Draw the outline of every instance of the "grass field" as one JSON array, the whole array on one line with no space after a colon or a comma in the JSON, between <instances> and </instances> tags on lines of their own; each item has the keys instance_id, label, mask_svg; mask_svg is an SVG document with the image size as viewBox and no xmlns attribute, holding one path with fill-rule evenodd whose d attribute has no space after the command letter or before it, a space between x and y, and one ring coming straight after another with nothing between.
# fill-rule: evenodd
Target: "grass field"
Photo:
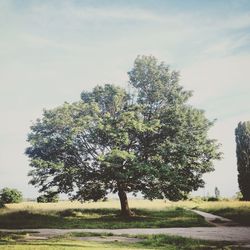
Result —
<instances>
[{"instance_id":1,"label":"grass field","mask_svg":"<svg viewBox=\"0 0 250 250\"><path fill-rule=\"evenodd\" d=\"M7 208L0 210L0 228L52 228L137 228L142 228L149 227L153 228L170 227L181 227L204 226L209 226L209 224L200 216L184 209L161 201L156 201L152 202L148 201L134 201L131 202L132 209L136 214L131 218L123 218L119 216L120 214L119 201L115 201L92 203L86 203L82 204L77 202L61 202L53 204L24 203L7 205Z\"/></svg>"},{"instance_id":2,"label":"grass field","mask_svg":"<svg viewBox=\"0 0 250 250\"><path fill-rule=\"evenodd\" d=\"M194 203L192 207L200 210L218 215L231 219L236 222L237 222L242 225L246 226L250 226L250 202L238 201L220 201L216 202L208 202Z\"/></svg>"},{"instance_id":3,"label":"grass field","mask_svg":"<svg viewBox=\"0 0 250 250\"><path fill-rule=\"evenodd\" d=\"M159 200L151 201L131 199L130 204L131 209L135 212L136 216L130 219L124 219L119 216L120 208L119 200L113 200L105 202L90 203L70 202L48 203L25 202L18 204L7 204L6 208L0 209L0 228L78 228L130 228L137 227L139 228L150 227L154 228L159 227L181 227L204 226L208 226L203 218L189 211L184 208L194 208L220 215L238 222L243 225L250 225L250 202L231 201L205 202L200 200L192 201L188 201L172 202Z\"/></svg>"},{"instance_id":4,"label":"grass field","mask_svg":"<svg viewBox=\"0 0 250 250\"><path fill-rule=\"evenodd\" d=\"M206 241L196 240L180 237L161 235L146 236L140 235L136 237L144 240L141 242L133 243L111 242L95 242L82 240L78 237L91 236L90 233L80 233L75 234L73 233L63 236L52 238L49 240L44 241L44 240L25 242L25 236L28 234L22 233L23 234L11 233L6 233L2 232L0 235L0 249L27 250L48 250L74 250L87 249L85 250L93 249L97 250L106 249L116 250L117 249L128 249L126 250L135 249L167 249L171 250L184 249L236 249L235 247L230 247L231 243ZM100 235L100 237L108 238L109 236ZM237 249L244 249L245 248L237 247ZM96 234L92 235L92 236L96 236Z\"/></svg>"},{"instance_id":5,"label":"grass field","mask_svg":"<svg viewBox=\"0 0 250 250\"><path fill-rule=\"evenodd\" d=\"M113 199L103 202L89 202L83 203L76 201L71 202L67 201L61 201L57 203L46 203L28 202L24 202L16 204L7 204L6 207L12 211L17 210L32 210L53 211L58 211L68 209L95 209L97 208L102 209L102 208L120 209L120 203L118 199ZM129 205L131 209L144 209L161 210L170 207L183 206L182 203L184 202L172 202L161 200L154 200L152 201L136 199L129 199Z\"/></svg>"}]
</instances>

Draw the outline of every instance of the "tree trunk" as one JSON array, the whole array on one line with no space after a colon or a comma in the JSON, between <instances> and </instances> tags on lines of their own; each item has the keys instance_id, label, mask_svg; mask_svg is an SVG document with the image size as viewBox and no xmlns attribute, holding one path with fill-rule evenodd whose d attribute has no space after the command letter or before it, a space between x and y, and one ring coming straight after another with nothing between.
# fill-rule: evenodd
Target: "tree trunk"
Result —
<instances>
[{"instance_id":1,"label":"tree trunk","mask_svg":"<svg viewBox=\"0 0 250 250\"><path fill-rule=\"evenodd\" d=\"M121 188L119 188L118 192L119 200L120 198L121 210L121 215L125 217L131 217L133 214L130 210L129 208L127 196L125 191Z\"/></svg>"}]
</instances>

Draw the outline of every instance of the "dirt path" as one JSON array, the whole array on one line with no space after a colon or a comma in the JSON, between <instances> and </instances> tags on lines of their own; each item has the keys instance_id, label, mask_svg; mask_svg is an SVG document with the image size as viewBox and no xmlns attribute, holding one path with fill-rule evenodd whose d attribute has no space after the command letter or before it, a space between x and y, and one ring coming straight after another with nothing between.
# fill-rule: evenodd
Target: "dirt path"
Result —
<instances>
[{"instance_id":1,"label":"dirt path","mask_svg":"<svg viewBox=\"0 0 250 250\"><path fill-rule=\"evenodd\" d=\"M142 228L120 229L22 229L12 230L0 229L0 231L25 231L34 232L34 235L38 237L51 237L61 235L72 232L83 232L106 233L111 233L114 235L121 235L126 234L133 235L146 234L144 235L155 234L161 234L176 235L184 237L188 237L196 239L210 240L217 241L227 241L248 244L250 245L250 227L234 226L237 225L230 220L222 217L207 213L196 210L191 210L194 212L202 216L209 222L213 224L218 227L206 227L172 228Z\"/></svg>"},{"instance_id":2,"label":"dirt path","mask_svg":"<svg viewBox=\"0 0 250 250\"><path fill-rule=\"evenodd\" d=\"M239 226L239 224L229 219L219 216L209 213L208 213L201 211L192 209L191 211L195 212L195 213L200 215L209 223L215 226L220 226L218 227L224 226L222 227L235 226Z\"/></svg>"},{"instance_id":3,"label":"dirt path","mask_svg":"<svg viewBox=\"0 0 250 250\"><path fill-rule=\"evenodd\" d=\"M36 235L42 237L51 237L68 233L73 232L83 232L106 233L111 233L115 235L120 235L127 234L131 235L146 234L146 235L151 234L162 234L175 235L197 239L211 240L216 241L228 241L242 243L246 243L250 244L250 227L193 227L191 228L144 228L122 229L34 229L12 230L0 229L2 231L11 231L9 232L18 231L30 231L37 232Z\"/></svg>"}]
</instances>

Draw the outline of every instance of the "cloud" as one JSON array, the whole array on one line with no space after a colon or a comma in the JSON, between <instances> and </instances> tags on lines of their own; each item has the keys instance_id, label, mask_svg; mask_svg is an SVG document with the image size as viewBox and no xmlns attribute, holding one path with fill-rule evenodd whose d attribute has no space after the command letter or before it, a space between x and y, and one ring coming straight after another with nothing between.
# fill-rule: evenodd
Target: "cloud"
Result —
<instances>
[{"instance_id":1,"label":"cloud","mask_svg":"<svg viewBox=\"0 0 250 250\"><path fill-rule=\"evenodd\" d=\"M229 100L233 98L234 103L230 103L233 105L237 105L237 103L240 99L243 93L250 93L250 87L249 82L250 78L249 71L250 58L250 54L243 55L233 55L225 57L216 58L212 59L205 59L192 64L193 65L188 65L181 70L182 80L183 84L188 88L194 90L194 95L192 99L193 103L204 106L213 104L214 101L223 99L228 98ZM237 94L240 97L237 101ZM224 106L225 110L229 107Z\"/></svg>"},{"instance_id":2,"label":"cloud","mask_svg":"<svg viewBox=\"0 0 250 250\"><path fill-rule=\"evenodd\" d=\"M203 52L203 56L211 57L212 54L214 56L219 55L226 56L231 53L233 52L234 53L238 50L249 44L250 40L250 35L248 34L240 34L242 35L238 35L221 39L216 43L213 44L209 47Z\"/></svg>"}]
</instances>

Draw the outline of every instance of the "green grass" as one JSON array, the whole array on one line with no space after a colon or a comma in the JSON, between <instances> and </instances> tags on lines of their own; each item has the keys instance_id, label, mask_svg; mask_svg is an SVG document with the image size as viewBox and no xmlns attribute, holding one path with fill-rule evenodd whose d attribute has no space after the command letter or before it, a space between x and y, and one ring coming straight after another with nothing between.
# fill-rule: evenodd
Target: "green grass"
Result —
<instances>
[{"instance_id":1,"label":"green grass","mask_svg":"<svg viewBox=\"0 0 250 250\"><path fill-rule=\"evenodd\" d=\"M9 242L19 240L24 238L27 234L27 232L16 232L12 233L6 232L1 232L0 230L0 244L7 242Z\"/></svg>"},{"instance_id":2,"label":"green grass","mask_svg":"<svg viewBox=\"0 0 250 250\"><path fill-rule=\"evenodd\" d=\"M124 219L119 216L120 207L119 200L112 200L105 202L95 202L85 203L73 202L45 203L26 202L18 204L8 204L5 209L0 209L0 228L54 228L130 228L137 227L141 228L150 227L180 227L203 226L208 226L204 219L197 215L187 211L181 208L194 208L216 214L233 220L243 225L250 226L250 202L234 201L228 201L208 202L200 200L174 202L158 200L153 201L139 200L130 199L131 208L136 212L136 217L129 219Z\"/></svg>"},{"instance_id":3,"label":"green grass","mask_svg":"<svg viewBox=\"0 0 250 250\"><path fill-rule=\"evenodd\" d=\"M122 249L126 249L128 250L137 248L135 246L121 245L120 245L116 243L112 244L113 243L106 243L86 242L82 242L70 240L61 240L59 241L43 241L28 243L19 243L4 245L0 245L0 249L24 250L80 250L84 249L86 250L93 249L97 250L108 249L113 250ZM156 249L154 248L147 248L150 249Z\"/></svg>"},{"instance_id":4,"label":"green grass","mask_svg":"<svg viewBox=\"0 0 250 250\"><path fill-rule=\"evenodd\" d=\"M236 248L231 248L232 243L226 242L219 242L200 240L191 239L178 236L160 235L149 235L145 236L141 236L147 240L144 241L136 244L146 247L144 248L146 249L148 247L156 249L171 249L175 250L180 249L234 249ZM244 249L240 247L236 249Z\"/></svg>"},{"instance_id":5,"label":"green grass","mask_svg":"<svg viewBox=\"0 0 250 250\"><path fill-rule=\"evenodd\" d=\"M236 249L235 247L230 247L230 243L222 242L215 242L209 241L195 240L187 238L173 236L161 235L154 235L150 236L140 235L136 237L144 239L144 241L136 243L107 242L98 242L86 241L74 240L70 237L98 236L97 234L81 233L74 233L63 236L57 237L45 241L35 240L37 241L25 242L21 236L24 236L16 233L3 233L0 236L0 249L26 250L48 250L61 250L96 249L94 250L109 249L113 250L120 249L124 249L128 250L133 249L166 249L170 250L185 249L229 249ZM237 247L237 249L244 249L245 248ZM5 239L4 241L2 240L3 236ZM98 235L103 236L103 233ZM105 235L106 238L110 235ZM16 235L20 236L21 237L16 237ZM6 236L8 238L6 241Z\"/></svg>"},{"instance_id":6,"label":"green grass","mask_svg":"<svg viewBox=\"0 0 250 250\"><path fill-rule=\"evenodd\" d=\"M212 213L223 217L231 219L241 225L246 226L250 226L250 207L242 207L234 208L230 207L218 208L214 207L216 208L202 209L202 210L206 212Z\"/></svg>"},{"instance_id":7,"label":"green grass","mask_svg":"<svg viewBox=\"0 0 250 250\"><path fill-rule=\"evenodd\" d=\"M196 204L195 208L206 212L215 214L226 218L231 219L235 222L239 223L241 225L246 226L250 226L250 202L236 201L220 201L216 202L204 202L197 204Z\"/></svg>"},{"instance_id":8,"label":"green grass","mask_svg":"<svg viewBox=\"0 0 250 250\"><path fill-rule=\"evenodd\" d=\"M182 208L176 208L170 207L163 210L133 209L136 215L130 218L122 218L120 215L120 210L116 209L70 209L58 211L27 210L21 211L7 211L0 213L0 228L12 229L43 228L107 228L111 229L120 228L152 228L175 227L183 227L206 226L209 224L200 216L195 214Z\"/></svg>"}]
</instances>

